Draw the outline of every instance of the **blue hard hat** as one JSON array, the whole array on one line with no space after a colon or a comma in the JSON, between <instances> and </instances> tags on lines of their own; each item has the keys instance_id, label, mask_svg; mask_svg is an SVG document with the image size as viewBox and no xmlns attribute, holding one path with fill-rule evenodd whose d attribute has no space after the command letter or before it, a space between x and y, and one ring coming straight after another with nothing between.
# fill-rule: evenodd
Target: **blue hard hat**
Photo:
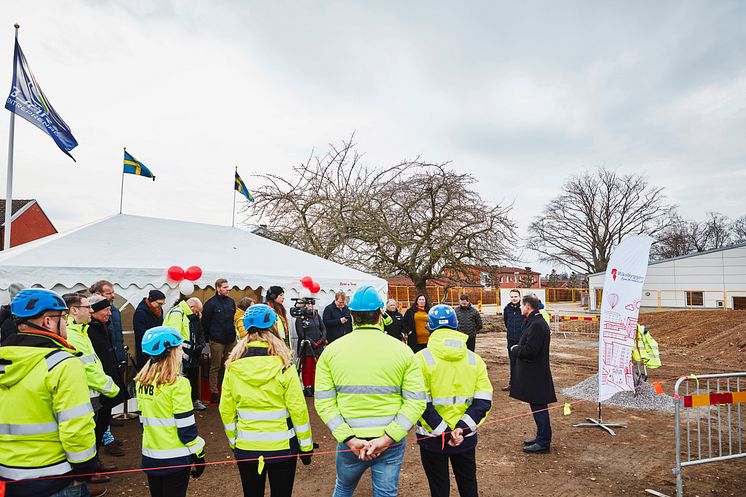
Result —
<instances>
[{"instance_id":1,"label":"blue hard hat","mask_svg":"<svg viewBox=\"0 0 746 497\"><path fill-rule=\"evenodd\" d=\"M157 357L161 356L172 348L177 346L185 341L180 332L174 328L166 326L158 326L148 329L145 333L142 340L142 352L149 356Z\"/></svg>"},{"instance_id":2,"label":"blue hard hat","mask_svg":"<svg viewBox=\"0 0 746 497\"><path fill-rule=\"evenodd\" d=\"M257 304L249 307L245 312L243 319L244 328L247 332L251 328L266 329L270 328L277 320L277 314L270 306L263 304Z\"/></svg>"},{"instance_id":3,"label":"blue hard hat","mask_svg":"<svg viewBox=\"0 0 746 497\"><path fill-rule=\"evenodd\" d=\"M428 328L431 332L443 327L454 329L458 329L458 320L455 312L453 308L444 304L441 304L434 306L429 310L428 317Z\"/></svg>"},{"instance_id":4,"label":"blue hard hat","mask_svg":"<svg viewBox=\"0 0 746 497\"><path fill-rule=\"evenodd\" d=\"M384 303L376 290L371 286L363 286L355 292L348 306L351 312L352 311L362 312L378 310L384 307Z\"/></svg>"},{"instance_id":5,"label":"blue hard hat","mask_svg":"<svg viewBox=\"0 0 746 497\"><path fill-rule=\"evenodd\" d=\"M34 318L47 311L66 311L68 308L63 299L56 293L52 291L44 289L24 289L16 295L11 304L11 314L16 317L21 319Z\"/></svg>"}]
</instances>

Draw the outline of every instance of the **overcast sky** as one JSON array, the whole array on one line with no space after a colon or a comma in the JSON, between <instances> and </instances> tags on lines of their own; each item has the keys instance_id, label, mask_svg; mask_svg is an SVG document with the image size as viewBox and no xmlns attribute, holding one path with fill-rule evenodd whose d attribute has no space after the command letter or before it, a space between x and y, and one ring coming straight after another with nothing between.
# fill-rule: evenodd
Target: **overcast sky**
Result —
<instances>
[{"instance_id":1,"label":"overcast sky","mask_svg":"<svg viewBox=\"0 0 746 497\"><path fill-rule=\"evenodd\" d=\"M13 22L21 23L20 43L43 91L81 144L73 152L77 165L59 151L52 140L26 121L16 119L14 198L36 198L60 231L118 212L123 146L156 174L157 182L129 175L125 179L124 212L230 225L233 167L237 165L249 189L253 188L252 173L283 172L306 159L313 148L323 152L329 142L339 142L355 131L358 147L370 165L386 165L419 155L431 162L451 161L454 168L472 173L479 181L478 189L489 201L514 203L513 215L522 231L568 176L598 166L647 175L652 183L662 186L684 216L701 218L712 209L736 218L746 213L746 2L595 2L393 2L100 1L60 0L44 2L5 2L0 12L0 91L9 91L12 71ZM0 120L2 198L5 194L8 112ZM522 261L548 271L529 252Z\"/></svg>"}]
</instances>

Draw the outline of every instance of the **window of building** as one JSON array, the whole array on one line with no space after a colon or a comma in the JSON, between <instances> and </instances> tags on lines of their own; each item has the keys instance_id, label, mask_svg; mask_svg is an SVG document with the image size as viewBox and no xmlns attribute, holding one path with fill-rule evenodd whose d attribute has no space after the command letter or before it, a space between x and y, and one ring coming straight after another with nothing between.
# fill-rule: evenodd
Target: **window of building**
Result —
<instances>
[{"instance_id":1,"label":"window of building","mask_svg":"<svg viewBox=\"0 0 746 497\"><path fill-rule=\"evenodd\" d=\"M687 298L687 306L704 306L704 301L703 292L699 291L686 291Z\"/></svg>"}]
</instances>

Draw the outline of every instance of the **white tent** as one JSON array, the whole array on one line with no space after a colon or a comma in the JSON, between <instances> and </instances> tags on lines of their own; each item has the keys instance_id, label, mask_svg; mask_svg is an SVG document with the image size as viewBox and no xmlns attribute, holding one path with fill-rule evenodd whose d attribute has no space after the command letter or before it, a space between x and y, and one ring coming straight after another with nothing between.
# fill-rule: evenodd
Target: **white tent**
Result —
<instances>
[{"instance_id":1,"label":"white tent","mask_svg":"<svg viewBox=\"0 0 746 497\"><path fill-rule=\"evenodd\" d=\"M0 290L6 290L11 282L19 282L25 287L37 286L63 292L82 289L103 278L112 281L118 294L135 306L152 289L162 289L170 301L178 296L177 284L167 281L167 269L174 264L183 268L195 265L203 269L202 277L194 284L201 288L214 285L216 278L227 278L231 287L257 289L277 285L284 287L287 298L310 294L301 286L300 279L307 274L320 284L322 290L316 295L319 306L331 302L336 291L343 290L349 294L361 285L373 285L384 298L387 288L385 280L292 248L239 229L223 226L118 214L73 230L53 235L0 252ZM0 291L0 304L8 301L8 293Z\"/></svg>"}]
</instances>

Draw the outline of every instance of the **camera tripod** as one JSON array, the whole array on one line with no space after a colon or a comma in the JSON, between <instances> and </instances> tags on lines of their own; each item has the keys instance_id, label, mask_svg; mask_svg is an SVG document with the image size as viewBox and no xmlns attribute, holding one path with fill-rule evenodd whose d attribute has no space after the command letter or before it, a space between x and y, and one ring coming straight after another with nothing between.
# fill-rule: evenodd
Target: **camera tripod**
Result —
<instances>
[{"instance_id":1,"label":"camera tripod","mask_svg":"<svg viewBox=\"0 0 746 497\"><path fill-rule=\"evenodd\" d=\"M302 337L299 336L297 360L297 368L299 377L303 383L303 371L306 366L306 357L312 357L314 362L314 366L317 364L318 360L312 345L311 341L307 339L305 331L307 326L305 319L301 326ZM304 389L304 394L307 396L313 396L313 385L309 386L303 385Z\"/></svg>"}]
</instances>

